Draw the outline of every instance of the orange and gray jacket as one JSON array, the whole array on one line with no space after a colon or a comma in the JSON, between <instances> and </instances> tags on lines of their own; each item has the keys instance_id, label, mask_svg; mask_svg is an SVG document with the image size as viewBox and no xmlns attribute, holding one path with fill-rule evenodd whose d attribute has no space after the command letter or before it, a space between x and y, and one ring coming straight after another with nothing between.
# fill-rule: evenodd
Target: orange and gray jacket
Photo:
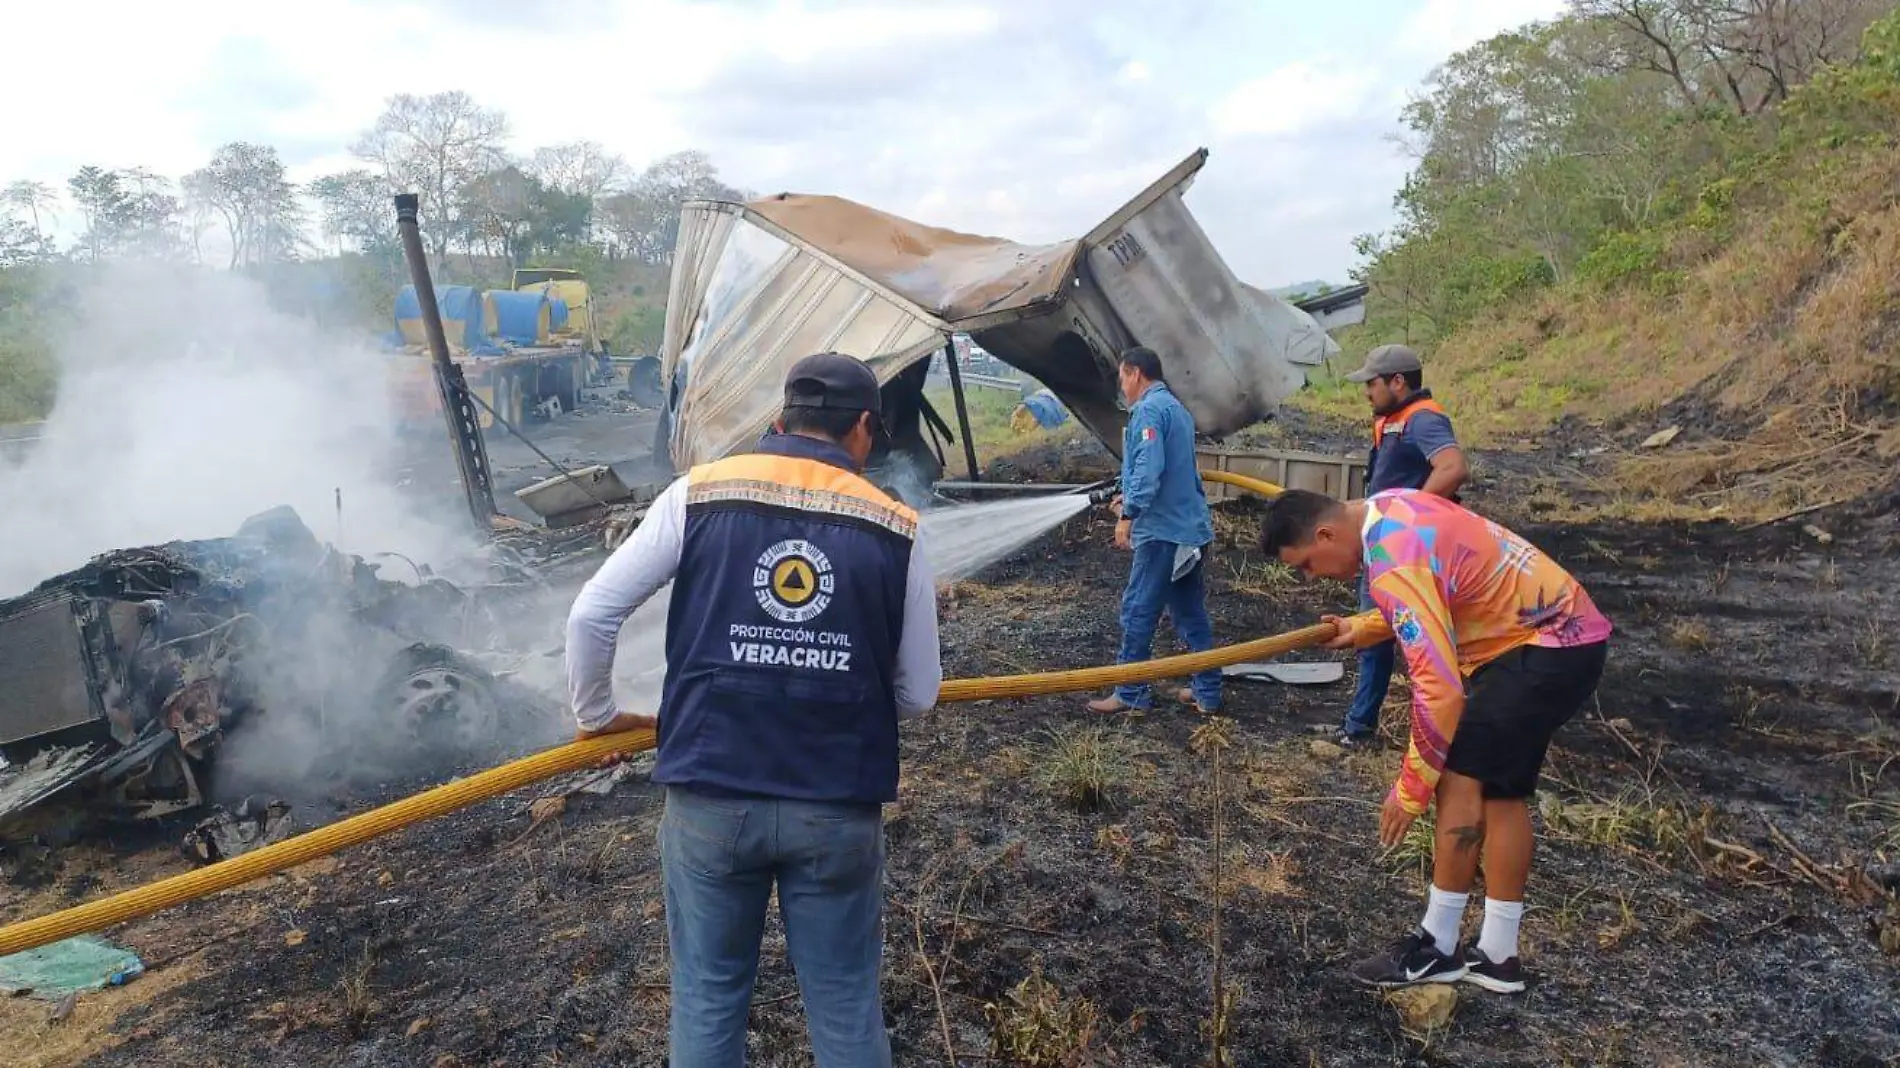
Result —
<instances>
[{"instance_id":1,"label":"orange and gray jacket","mask_svg":"<svg viewBox=\"0 0 1900 1068\"><path fill-rule=\"evenodd\" d=\"M1396 411L1375 417L1372 430L1372 449L1368 459L1367 496L1392 489L1422 489L1431 475L1431 457L1445 448L1457 446L1448 414L1432 397L1428 388L1414 394Z\"/></svg>"}]
</instances>

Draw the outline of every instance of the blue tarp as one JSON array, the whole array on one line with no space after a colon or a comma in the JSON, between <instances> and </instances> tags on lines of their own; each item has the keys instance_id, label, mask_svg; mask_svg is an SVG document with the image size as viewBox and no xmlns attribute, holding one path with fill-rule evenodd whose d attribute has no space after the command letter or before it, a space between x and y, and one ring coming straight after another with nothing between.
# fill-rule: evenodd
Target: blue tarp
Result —
<instances>
[{"instance_id":1,"label":"blue tarp","mask_svg":"<svg viewBox=\"0 0 1900 1068\"><path fill-rule=\"evenodd\" d=\"M495 355L503 350L488 336L485 326L485 306L482 292L468 286L437 286L436 296L450 344L477 355ZM404 285L397 295L394 311L399 333L421 332L421 308L413 285ZM409 324L410 330L403 330L405 324Z\"/></svg>"},{"instance_id":2,"label":"blue tarp","mask_svg":"<svg viewBox=\"0 0 1900 1068\"><path fill-rule=\"evenodd\" d=\"M497 337L515 345L532 346L547 343L546 332L553 328L542 320L543 315L552 316L546 292L494 290L487 295L495 311Z\"/></svg>"},{"instance_id":3,"label":"blue tarp","mask_svg":"<svg viewBox=\"0 0 1900 1068\"><path fill-rule=\"evenodd\" d=\"M1040 427L1047 429L1059 426L1068 419L1068 412L1050 390L1043 389L1023 399L1022 406L1028 409Z\"/></svg>"}]
</instances>

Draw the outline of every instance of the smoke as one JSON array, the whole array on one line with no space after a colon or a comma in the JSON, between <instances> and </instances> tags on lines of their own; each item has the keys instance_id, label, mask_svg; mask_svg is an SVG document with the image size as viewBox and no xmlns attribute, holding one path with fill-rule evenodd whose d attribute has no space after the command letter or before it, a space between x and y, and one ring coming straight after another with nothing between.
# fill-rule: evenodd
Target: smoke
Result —
<instances>
[{"instance_id":1,"label":"smoke","mask_svg":"<svg viewBox=\"0 0 1900 1068\"><path fill-rule=\"evenodd\" d=\"M89 272L69 306L77 315L58 338L59 394L36 448L17 466L0 468L0 597L16 594L103 551L130 545L227 535L247 517L284 503L294 507L318 536L359 554L393 549L424 563L448 559L474 541L436 501L455 490L438 473L427 477L402 472L384 356L365 339L325 336L314 325L269 309L262 284L230 273L121 263Z\"/></svg>"},{"instance_id":2,"label":"smoke","mask_svg":"<svg viewBox=\"0 0 1900 1068\"><path fill-rule=\"evenodd\" d=\"M875 471L868 473L873 480L908 506L920 512L932 507L937 501L933 483L937 475L933 465L929 467L908 449L893 448L888 451Z\"/></svg>"}]
</instances>

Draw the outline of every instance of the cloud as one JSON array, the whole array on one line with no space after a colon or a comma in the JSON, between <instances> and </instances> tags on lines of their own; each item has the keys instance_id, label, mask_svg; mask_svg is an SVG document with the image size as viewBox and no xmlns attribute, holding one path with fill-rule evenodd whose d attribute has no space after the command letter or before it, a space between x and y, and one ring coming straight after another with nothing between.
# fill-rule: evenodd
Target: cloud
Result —
<instances>
[{"instance_id":1,"label":"cloud","mask_svg":"<svg viewBox=\"0 0 1900 1068\"><path fill-rule=\"evenodd\" d=\"M1355 66L1338 56L1320 59L1296 61L1242 84L1213 106L1212 115L1216 132L1226 136L1262 135L1287 137L1360 116L1377 85L1373 70Z\"/></svg>"},{"instance_id":2,"label":"cloud","mask_svg":"<svg viewBox=\"0 0 1900 1068\"><path fill-rule=\"evenodd\" d=\"M276 144L299 181L353 165L346 148L393 94L462 89L510 116L516 151L573 139L595 140L641 164L681 148L707 149L729 183L760 191L831 192L940 225L1034 242L1077 237L1198 146L1213 153L1188 200L1234 269L1259 285L1346 273L1353 234L1385 225L1405 164L1388 141L1406 92L1453 49L1558 8L1561 0L1382 0L1304 9L1295 21L1249 0L1207 0L1161 17L1149 0L973 0L927 5L881 0L333 0L313 10L201 0L188 21L139 0L100 0L77 79L68 12L40 4L9 13L9 39L30 42L0 74L7 99L31 101L58 84L59 106L14 107L0 178L33 177L59 185L81 164L142 165L175 176L202 165L221 140L242 139Z\"/></svg>"},{"instance_id":3,"label":"cloud","mask_svg":"<svg viewBox=\"0 0 1900 1068\"><path fill-rule=\"evenodd\" d=\"M1416 11L1404 21L1396 43L1406 52L1440 61L1498 33L1535 21L1547 20L1562 14L1567 5L1561 0L1423 0Z\"/></svg>"}]
</instances>

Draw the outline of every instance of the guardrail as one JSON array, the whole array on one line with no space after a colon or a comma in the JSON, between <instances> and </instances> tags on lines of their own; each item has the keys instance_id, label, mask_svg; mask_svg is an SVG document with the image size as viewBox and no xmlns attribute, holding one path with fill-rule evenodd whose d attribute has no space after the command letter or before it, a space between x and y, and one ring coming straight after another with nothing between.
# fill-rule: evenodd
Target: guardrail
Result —
<instances>
[{"instance_id":1,"label":"guardrail","mask_svg":"<svg viewBox=\"0 0 1900 1068\"><path fill-rule=\"evenodd\" d=\"M961 376L961 380L966 387L987 388L1019 393L1023 386L1021 380L1007 377L983 375L965 372ZM930 375L930 381L934 384L947 384L949 380L946 374L934 372Z\"/></svg>"}]
</instances>

